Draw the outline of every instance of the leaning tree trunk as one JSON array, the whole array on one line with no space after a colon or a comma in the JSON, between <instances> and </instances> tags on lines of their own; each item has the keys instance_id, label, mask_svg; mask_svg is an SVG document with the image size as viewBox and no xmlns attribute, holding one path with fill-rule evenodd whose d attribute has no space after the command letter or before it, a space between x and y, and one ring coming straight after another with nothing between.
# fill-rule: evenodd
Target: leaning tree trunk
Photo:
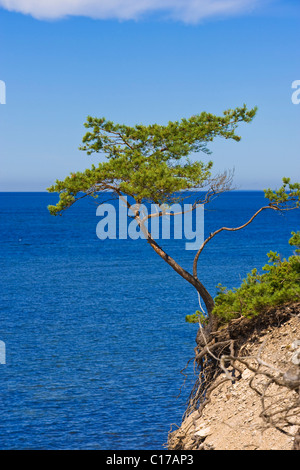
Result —
<instances>
[{"instance_id":1,"label":"leaning tree trunk","mask_svg":"<svg viewBox=\"0 0 300 470\"><path fill-rule=\"evenodd\" d=\"M188 282L195 287L201 298L202 298L206 308L208 316L208 324L204 330L204 334L209 338L211 333L217 330L218 326L218 322L217 317L213 315L214 301L212 297L204 286L199 280L196 276L194 276L184 269L170 256L162 249L152 237L145 227L141 223L141 227L144 233L147 237L147 241L156 253L166 262L184 279Z\"/></svg>"}]
</instances>

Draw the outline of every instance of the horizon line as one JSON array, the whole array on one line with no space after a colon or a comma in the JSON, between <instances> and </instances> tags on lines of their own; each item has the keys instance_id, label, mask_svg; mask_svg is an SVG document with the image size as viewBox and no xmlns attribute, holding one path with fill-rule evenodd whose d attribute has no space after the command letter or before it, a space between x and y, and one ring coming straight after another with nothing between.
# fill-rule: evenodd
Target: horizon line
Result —
<instances>
[{"instance_id":1,"label":"horizon line","mask_svg":"<svg viewBox=\"0 0 300 470\"><path fill-rule=\"evenodd\" d=\"M55 194L59 194L59 192L49 192L45 190L44 191L40 190L20 190L10 191L0 190L0 193L40 193ZM223 194L235 192L258 192L262 192L266 189L262 188L264 189L234 189L227 191L226 190ZM103 192L104 191L99 191L99 193ZM112 191L106 191L109 192L114 192ZM193 191L196 192L197 190ZM205 192L205 190L202 191ZM200 189L199 192L201 191Z\"/></svg>"}]
</instances>

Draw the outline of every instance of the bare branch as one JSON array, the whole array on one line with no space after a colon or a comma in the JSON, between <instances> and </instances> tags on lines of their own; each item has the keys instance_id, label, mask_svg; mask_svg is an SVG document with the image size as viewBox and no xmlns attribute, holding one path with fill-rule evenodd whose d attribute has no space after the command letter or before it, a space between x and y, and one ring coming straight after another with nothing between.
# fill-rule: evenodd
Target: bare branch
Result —
<instances>
[{"instance_id":1,"label":"bare branch","mask_svg":"<svg viewBox=\"0 0 300 470\"><path fill-rule=\"evenodd\" d=\"M280 210L277 205L270 204L259 209L247 222L240 226L235 228L223 227L210 234L208 238L203 242L196 255L194 259L193 266L193 274L197 279L197 265L199 257L204 248L210 240L223 231L232 231L230 232L238 231L244 228L250 224L262 211L269 209L276 210Z\"/></svg>"}]
</instances>

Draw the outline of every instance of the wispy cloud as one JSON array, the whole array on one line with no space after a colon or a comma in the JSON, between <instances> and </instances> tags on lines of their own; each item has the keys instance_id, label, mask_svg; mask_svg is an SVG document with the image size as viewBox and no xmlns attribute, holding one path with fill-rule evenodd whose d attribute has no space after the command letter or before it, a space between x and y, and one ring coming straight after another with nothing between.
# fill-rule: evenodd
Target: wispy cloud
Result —
<instances>
[{"instance_id":1,"label":"wispy cloud","mask_svg":"<svg viewBox=\"0 0 300 470\"><path fill-rule=\"evenodd\" d=\"M249 12L266 0L152 0L0 0L0 7L8 10L31 15L38 19L56 19L71 15L76 16L84 16L99 19L117 19L121 20L138 19L144 17L149 14L158 13L165 17L171 18L190 23L196 23L206 18L220 16L230 16Z\"/></svg>"}]
</instances>

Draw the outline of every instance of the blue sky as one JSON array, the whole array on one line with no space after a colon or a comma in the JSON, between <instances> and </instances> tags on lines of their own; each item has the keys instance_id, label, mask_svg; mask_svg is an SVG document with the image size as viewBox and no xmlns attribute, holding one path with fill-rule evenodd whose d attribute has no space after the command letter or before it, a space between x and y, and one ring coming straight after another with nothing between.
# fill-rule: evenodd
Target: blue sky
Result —
<instances>
[{"instance_id":1,"label":"blue sky","mask_svg":"<svg viewBox=\"0 0 300 470\"><path fill-rule=\"evenodd\" d=\"M100 160L99 156L89 157L77 149L85 132L83 125L87 115L103 116L114 121L128 124L157 122L162 124L205 111L220 114L226 109L246 104L250 108L258 105L258 113L251 125L242 125L239 130L242 139L239 143L221 140L216 141L210 146L216 171L235 168L235 186L241 189L258 189L280 186L282 175L300 181L299 147L300 106L292 103L292 82L300 79L299 59L300 29L300 1L265 0L258 3L247 0L210 0L205 3L201 0L166 0L166 10L160 11L158 0L78 0L70 1L0 0L0 79L6 83L6 105L0 105L0 191L43 191L57 179L62 179L72 171L83 170ZM204 160L206 155L198 155Z\"/></svg>"}]
</instances>

